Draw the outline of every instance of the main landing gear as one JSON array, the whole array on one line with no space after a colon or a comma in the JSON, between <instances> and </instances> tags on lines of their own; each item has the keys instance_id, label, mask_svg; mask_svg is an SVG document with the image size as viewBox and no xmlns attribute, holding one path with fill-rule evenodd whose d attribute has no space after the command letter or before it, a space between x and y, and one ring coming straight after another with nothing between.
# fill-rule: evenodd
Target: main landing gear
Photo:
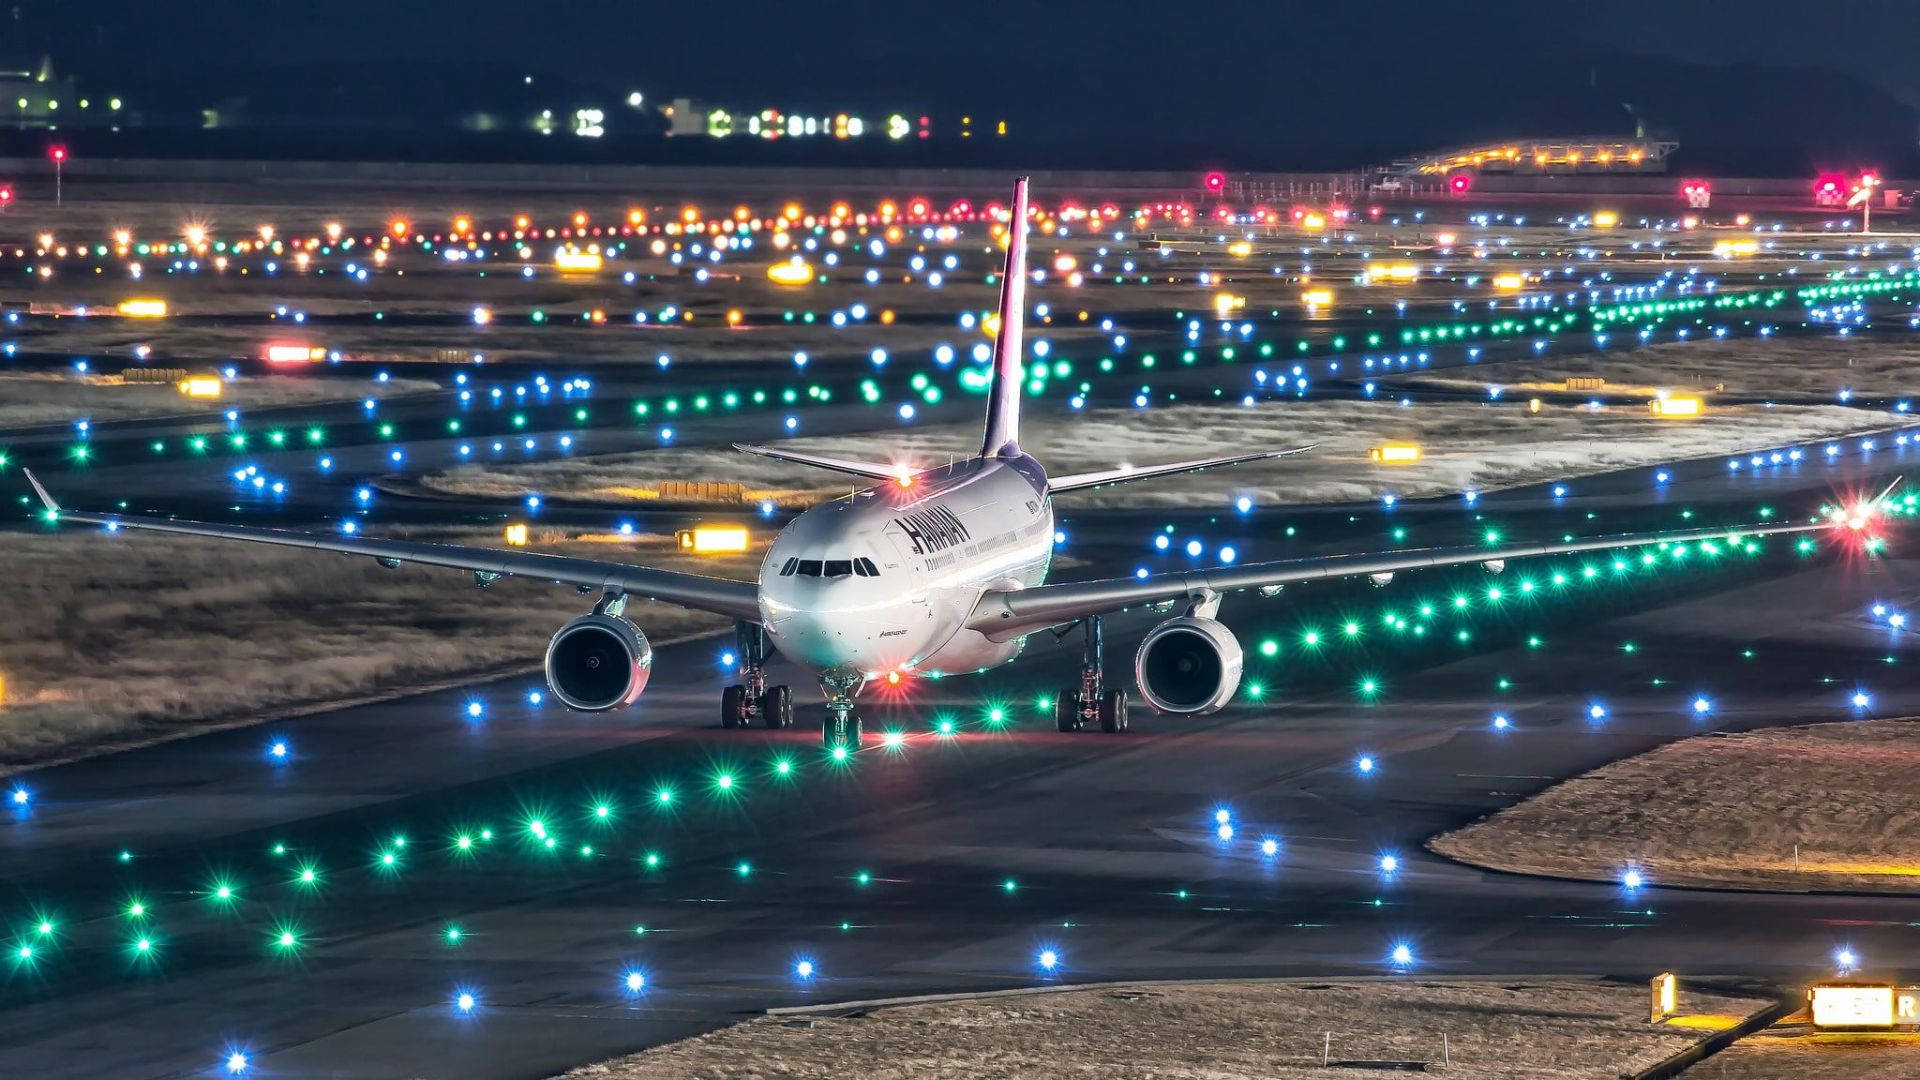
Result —
<instances>
[{"instance_id":1,"label":"main landing gear","mask_svg":"<svg viewBox=\"0 0 1920 1080\"><path fill-rule=\"evenodd\" d=\"M764 667L769 652L765 629L760 624L736 622L736 639L744 682L730 685L722 693L721 721L724 728L743 728L751 726L757 717L770 730L791 727L793 722L791 689L784 685L767 686Z\"/></svg>"},{"instance_id":2,"label":"main landing gear","mask_svg":"<svg viewBox=\"0 0 1920 1080\"><path fill-rule=\"evenodd\" d=\"M1101 619L1096 615L1082 620L1084 632L1083 664L1078 685L1065 687L1057 696L1054 707L1057 729L1063 732L1077 731L1096 723L1104 733L1119 733L1128 730L1128 698L1125 689L1106 690L1103 685L1103 641Z\"/></svg>"},{"instance_id":3,"label":"main landing gear","mask_svg":"<svg viewBox=\"0 0 1920 1080\"><path fill-rule=\"evenodd\" d=\"M850 754L860 749L864 728L860 719L853 711L853 700L865 683L865 677L855 674L823 673L818 678L826 699L828 714L823 726L824 748L838 756Z\"/></svg>"}]
</instances>

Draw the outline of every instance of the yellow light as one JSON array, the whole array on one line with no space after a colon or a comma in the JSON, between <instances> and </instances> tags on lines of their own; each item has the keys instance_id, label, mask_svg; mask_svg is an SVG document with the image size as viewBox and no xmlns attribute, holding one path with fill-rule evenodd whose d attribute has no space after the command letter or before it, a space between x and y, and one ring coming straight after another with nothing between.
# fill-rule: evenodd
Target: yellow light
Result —
<instances>
[{"instance_id":1,"label":"yellow light","mask_svg":"<svg viewBox=\"0 0 1920 1080\"><path fill-rule=\"evenodd\" d=\"M1726 259L1755 254L1758 249L1758 243L1753 240L1721 240L1715 243L1712 253L1719 258Z\"/></svg>"},{"instance_id":2,"label":"yellow light","mask_svg":"<svg viewBox=\"0 0 1920 1080\"><path fill-rule=\"evenodd\" d=\"M409 234L410 230L410 223L404 219L395 219L390 224L390 231L395 238L403 238Z\"/></svg>"},{"instance_id":3,"label":"yellow light","mask_svg":"<svg viewBox=\"0 0 1920 1080\"><path fill-rule=\"evenodd\" d=\"M268 344L265 350L265 360L277 363L294 363L315 362L326 359L326 349L297 343Z\"/></svg>"},{"instance_id":4,"label":"yellow light","mask_svg":"<svg viewBox=\"0 0 1920 1080\"><path fill-rule=\"evenodd\" d=\"M1077 266L1077 260L1073 255L1062 253L1053 260L1053 266L1055 273L1066 274L1073 272Z\"/></svg>"},{"instance_id":5,"label":"yellow light","mask_svg":"<svg viewBox=\"0 0 1920 1080\"><path fill-rule=\"evenodd\" d=\"M771 264L766 274L770 280L777 284L788 286L799 286L808 284L813 280L814 272L810 264L803 261L789 261Z\"/></svg>"},{"instance_id":6,"label":"yellow light","mask_svg":"<svg viewBox=\"0 0 1920 1080\"><path fill-rule=\"evenodd\" d=\"M460 216L455 218L452 223L452 230L455 235L463 235L467 233L471 230L471 222L469 218L464 216Z\"/></svg>"},{"instance_id":7,"label":"yellow light","mask_svg":"<svg viewBox=\"0 0 1920 1080\"><path fill-rule=\"evenodd\" d=\"M743 313L738 309L729 309L726 314L726 322L731 327L736 327L742 324L743 318Z\"/></svg>"},{"instance_id":8,"label":"yellow light","mask_svg":"<svg viewBox=\"0 0 1920 1080\"><path fill-rule=\"evenodd\" d=\"M1684 395L1653 399L1650 403L1650 411L1653 416L1663 418L1687 418L1699 416L1703 411L1703 401L1695 396Z\"/></svg>"},{"instance_id":9,"label":"yellow light","mask_svg":"<svg viewBox=\"0 0 1920 1080\"><path fill-rule=\"evenodd\" d=\"M1451 247L1457 242L1457 235L1452 232L1437 232L1434 237L1435 246L1444 248Z\"/></svg>"},{"instance_id":10,"label":"yellow light","mask_svg":"<svg viewBox=\"0 0 1920 1080\"><path fill-rule=\"evenodd\" d=\"M1319 230L1324 228L1326 224L1325 214L1315 211L1311 211L1304 214L1301 220L1302 228L1309 230Z\"/></svg>"},{"instance_id":11,"label":"yellow light","mask_svg":"<svg viewBox=\"0 0 1920 1080\"><path fill-rule=\"evenodd\" d=\"M698 554L740 553L747 550L749 541L748 529L741 526L699 526L692 529L679 530L676 535L679 548Z\"/></svg>"},{"instance_id":12,"label":"yellow light","mask_svg":"<svg viewBox=\"0 0 1920 1080\"><path fill-rule=\"evenodd\" d=\"M1650 980L1651 998L1651 1022L1660 1023L1677 1013L1677 977L1672 973L1661 973Z\"/></svg>"},{"instance_id":13,"label":"yellow light","mask_svg":"<svg viewBox=\"0 0 1920 1080\"><path fill-rule=\"evenodd\" d=\"M1227 250L1230 255L1243 258L1251 255L1253 250L1251 242L1242 240L1228 245Z\"/></svg>"},{"instance_id":14,"label":"yellow light","mask_svg":"<svg viewBox=\"0 0 1920 1080\"><path fill-rule=\"evenodd\" d=\"M1422 457L1422 449L1418 444L1407 442L1388 442L1372 448L1369 452L1369 456L1375 463L1385 465L1408 465L1418 462Z\"/></svg>"},{"instance_id":15,"label":"yellow light","mask_svg":"<svg viewBox=\"0 0 1920 1080\"><path fill-rule=\"evenodd\" d=\"M1334 300L1334 294L1331 289L1321 288L1316 288L1302 292L1302 301L1309 307L1323 307L1331 305Z\"/></svg>"},{"instance_id":16,"label":"yellow light","mask_svg":"<svg viewBox=\"0 0 1920 1080\"><path fill-rule=\"evenodd\" d=\"M199 399L218 399L222 394L222 380L217 376L193 376L180 381L177 385L180 392L186 396Z\"/></svg>"},{"instance_id":17,"label":"yellow light","mask_svg":"<svg viewBox=\"0 0 1920 1080\"><path fill-rule=\"evenodd\" d=\"M1617 226L1619 219L1617 212L1604 210L1593 213L1592 223L1596 229L1609 229Z\"/></svg>"},{"instance_id":18,"label":"yellow light","mask_svg":"<svg viewBox=\"0 0 1920 1080\"><path fill-rule=\"evenodd\" d=\"M529 542L529 533L528 526L524 523L511 523L506 526L504 532L504 540L507 545L518 547L527 546Z\"/></svg>"},{"instance_id":19,"label":"yellow light","mask_svg":"<svg viewBox=\"0 0 1920 1080\"><path fill-rule=\"evenodd\" d=\"M1893 986L1881 985L1818 984L1808 989L1812 1024L1816 1028L1892 1028L1895 1023L1895 992Z\"/></svg>"},{"instance_id":20,"label":"yellow light","mask_svg":"<svg viewBox=\"0 0 1920 1080\"><path fill-rule=\"evenodd\" d=\"M1247 299L1243 296L1222 292L1215 294L1213 305L1217 313L1226 314L1245 307Z\"/></svg>"},{"instance_id":21,"label":"yellow light","mask_svg":"<svg viewBox=\"0 0 1920 1080\"><path fill-rule=\"evenodd\" d=\"M1529 414L1538 414L1542 411L1543 405L1542 400L1536 397L1530 398L1527 404Z\"/></svg>"},{"instance_id":22,"label":"yellow light","mask_svg":"<svg viewBox=\"0 0 1920 1080\"><path fill-rule=\"evenodd\" d=\"M337 242L340 238L342 234L342 226L337 222L329 222L324 226L324 230L330 241Z\"/></svg>"},{"instance_id":23,"label":"yellow light","mask_svg":"<svg viewBox=\"0 0 1920 1080\"><path fill-rule=\"evenodd\" d=\"M117 310L122 316L130 318L152 319L165 318L169 312L166 300L154 298L138 298L122 301L117 306Z\"/></svg>"},{"instance_id":24,"label":"yellow light","mask_svg":"<svg viewBox=\"0 0 1920 1080\"><path fill-rule=\"evenodd\" d=\"M257 232L263 244L269 243L273 240L275 233L275 227L270 224L263 224L258 227Z\"/></svg>"},{"instance_id":25,"label":"yellow light","mask_svg":"<svg viewBox=\"0 0 1920 1080\"><path fill-rule=\"evenodd\" d=\"M564 247L557 250L554 257L554 267L562 273L590 274L599 272L603 265L603 259L600 252Z\"/></svg>"},{"instance_id":26,"label":"yellow light","mask_svg":"<svg viewBox=\"0 0 1920 1080\"><path fill-rule=\"evenodd\" d=\"M1526 282L1522 274L1514 273L1507 273L1494 276L1492 282L1494 288L1504 291L1513 291L1522 288Z\"/></svg>"},{"instance_id":27,"label":"yellow light","mask_svg":"<svg viewBox=\"0 0 1920 1080\"><path fill-rule=\"evenodd\" d=\"M627 216L628 224L634 226L641 226L645 224L647 217L645 209L633 208L628 211Z\"/></svg>"},{"instance_id":28,"label":"yellow light","mask_svg":"<svg viewBox=\"0 0 1920 1080\"><path fill-rule=\"evenodd\" d=\"M1373 263L1366 266L1365 277L1370 281L1384 280L1399 283L1412 282L1418 278L1419 270L1416 264L1408 263L1389 264Z\"/></svg>"}]
</instances>

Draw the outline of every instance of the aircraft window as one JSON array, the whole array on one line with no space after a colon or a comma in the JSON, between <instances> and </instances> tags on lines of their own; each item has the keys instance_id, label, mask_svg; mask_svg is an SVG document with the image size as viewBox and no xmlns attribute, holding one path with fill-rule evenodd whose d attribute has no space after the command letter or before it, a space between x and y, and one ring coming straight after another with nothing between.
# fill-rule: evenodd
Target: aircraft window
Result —
<instances>
[{"instance_id":1,"label":"aircraft window","mask_svg":"<svg viewBox=\"0 0 1920 1080\"><path fill-rule=\"evenodd\" d=\"M797 573L801 576L818 577L821 573L821 560L800 560Z\"/></svg>"},{"instance_id":2,"label":"aircraft window","mask_svg":"<svg viewBox=\"0 0 1920 1080\"><path fill-rule=\"evenodd\" d=\"M851 576L853 572L851 560L826 560L824 564L824 571L823 576L830 578Z\"/></svg>"},{"instance_id":3,"label":"aircraft window","mask_svg":"<svg viewBox=\"0 0 1920 1080\"><path fill-rule=\"evenodd\" d=\"M880 576L879 572L875 565L868 557L856 557L855 564L857 572L863 576L876 577Z\"/></svg>"},{"instance_id":4,"label":"aircraft window","mask_svg":"<svg viewBox=\"0 0 1920 1080\"><path fill-rule=\"evenodd\" d=\"M799 560L795 557L791 557L785 563L780 571L780 576L791 576L795 573Z\"/></svg>"}]
</instances>

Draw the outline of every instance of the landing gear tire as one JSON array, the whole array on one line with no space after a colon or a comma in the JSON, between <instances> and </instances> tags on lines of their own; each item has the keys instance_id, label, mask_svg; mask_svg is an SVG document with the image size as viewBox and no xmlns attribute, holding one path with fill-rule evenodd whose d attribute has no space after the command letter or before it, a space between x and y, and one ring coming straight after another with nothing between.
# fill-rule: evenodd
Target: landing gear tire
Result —
<instances>
[{"instance_id":1,"label":"landing gear tire","mask_svg":"<svg viewBox=\"0 0 1920 1080\"><path fill-rule=\"evenodd\" d=\"M1101 730L1106 733L1120 733L1128 730L1128 696L1124 689L1112 689L1105 693L1099 703L1098 713Z\"/></svg>"},{"instance_id":2,"label":"landing gear tire","mask_svg":"<svg viewBox=\"0 0 1920 1080\"><path fill-rule=\"evenodd\" d=\"M721 705L721 725L726 728L737 728L746 726L749 722L747 689L743 684L731 684L723 690Z\"/></svg>"},{"instance_id":3,"label":"landing gear tire","mask_svg":"<svg viewBox=\"0 0 1920 1080\"><path fill-rule=\"evenodd\" d=\"M783 684L768 688L759 700L760 714L764 726L770 729L783 729L793 726L791 689Z\"/></svg>"},{"instance_id":4,"label":"landing gear tire","mask_svg":"<svg viewBox=\"0 0 1920 1080\"><path fill-rule=\"evenodd\" d=\"M859 750L863 740L863 722L857 715L849 713L843 717L830 714L823 727L823 740L825 748L830 752L842 748L849 754Z\"/></svg>"},{"instance_id":5,"label":"landing gear tire","mask_svg":"<svg viewBox=\"0 0 1920 1080\"><path fill-rule=\"evenodd\" d=\"M1081 730L1084 722L1078 698L1078 687L1070 687L1062 690L1055 699L1054 710L1057 729L1061 732L1072 732Z\"/></svg>"}]
</instances>

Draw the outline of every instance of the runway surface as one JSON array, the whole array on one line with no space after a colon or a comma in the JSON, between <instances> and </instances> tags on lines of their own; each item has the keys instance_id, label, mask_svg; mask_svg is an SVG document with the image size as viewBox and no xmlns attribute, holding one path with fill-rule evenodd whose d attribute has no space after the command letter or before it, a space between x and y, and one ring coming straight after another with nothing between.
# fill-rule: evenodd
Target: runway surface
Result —
<instances>
[{"instance_id":1,"label":"runway surface","mask_svg":"<svg viewBox=\"0 0 1920 1080\"><path fill-rule=\"evenodd\" d=\"M1826 970L1841 943L1879 967L1903 962L1920 903L1888 898L1747 895L1557 882L1482 873L1423 854L1421 841L1568 776L1688 733L1916 711L1905 642L1863 616L1872 601L1912 598L1910 562L1826 555L1807 560L1780 541L1738 567L1627 573L1629 584L1548 584L1546 564L1404 577L1377 593L1364 584L1229 597L1222 617L1242 633L1265 697L1198 721L1137 715L1130 735L1057 734L1034 700L1073 676L1078 640L1038 637L1008 670L917 685L902 703L869 708L869 729L905 733L837 767L820 754L816 694L789 668L804 709L796 732L722 732L714 722L724 671L713 639L661 649L646 697L630 715L587 717L527 701L535 675L307 716L32 772L32 803L0 826L0 910L14 947L31 946L0 990L0 1036L10 1071L46 1077L212 1075L238 1049L258 1076L532 1077L681 1036L770 1005L1067 981L1195 976L1601 972L1642 979L1657 970L1794 979ZM1228 541L1297 525L1299 554L1375 542L1389 524L1412 524L1429 543L1472 537L1490 519L1519 534L1669 527L1682 506L1701 524L1748 520L1762 501L1788 517L1912 470L1920 450L1889 450L1732 473L1718 459L1586 478L1564 499L1539 486L1480 500L1259 510L1248 515L1060 509L1083 577L1132 558L1162 521ZM1492 585L1512 598L1458 642L1442 612L1424 643L1373 624L1376 612ZM218 488L168 487L181 470L129 464L66 485L74 506L121 484L174 509L218 505ZM1288 638L1268 664L1253 643L1296 614L1334 634L1336 612L1367 615L1366 644L1336 663ZM1153 616L1137 611L1109 623L1109 677L1126 683L1133 647ZM399 517L480 513L430 504ZM1373 695L1353 685L1354 670L1377 679Z\"/></svg>"}]
</instances>

